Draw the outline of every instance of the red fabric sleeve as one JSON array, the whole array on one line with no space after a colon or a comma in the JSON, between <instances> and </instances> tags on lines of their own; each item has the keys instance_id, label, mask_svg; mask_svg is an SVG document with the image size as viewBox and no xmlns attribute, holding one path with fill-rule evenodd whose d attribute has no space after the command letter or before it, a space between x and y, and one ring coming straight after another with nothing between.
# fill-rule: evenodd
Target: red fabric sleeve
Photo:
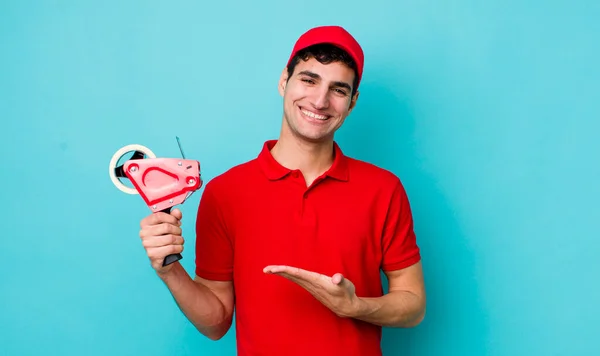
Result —
<instances>
[{"instance_id":1,"label":"red fabric sleeve","mask_svg":"<svg viewBox=\"0 0 600 356\"><path fill-rule=\"evenodd\" d=\"M413 221L412 214L408 198L401 182L398 182L392 194L391 200L388 209L383 233L382 244L383 253L382 270L387 271L396 270L408 267L416 263L421 260L420 250L417 244L413 226Z\"/></svg>"},{"instance_id":2,"label":"red fabric sleeve","mask_svg":"<svg viewBox=\"0 0 600 356\"><path fill-rule=\"evenodd\" d=\"M206 279L223 281L232 280L233 262L233 247L231 239L228 233L223 211L223 207L219 204L225 200L224 197L217 198L214 185L210 182L206 185L199 204L196 222L196 266L195 271L198 276Z\"/></svg>"}]
</instances>

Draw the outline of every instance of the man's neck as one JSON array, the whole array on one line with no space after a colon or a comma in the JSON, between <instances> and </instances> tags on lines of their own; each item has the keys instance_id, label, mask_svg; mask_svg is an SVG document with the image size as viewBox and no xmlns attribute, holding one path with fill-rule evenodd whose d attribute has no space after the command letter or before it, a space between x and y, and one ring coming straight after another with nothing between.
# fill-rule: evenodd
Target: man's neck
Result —
<instances>
[{"instance_id":1,"label":"man's neck","mask_svg":"<svg viewBox=\"0 0 600 356\"><path fill-rule=\"evenodd\" d=\"M281 136L271 151L272 156L283 166L289 169L301 171L308 186L318 177L328 170L331 166L334 160L333 147L333 141L329 141L321 143L312 143L284 137Z\"/></svg>"}]
</instances>

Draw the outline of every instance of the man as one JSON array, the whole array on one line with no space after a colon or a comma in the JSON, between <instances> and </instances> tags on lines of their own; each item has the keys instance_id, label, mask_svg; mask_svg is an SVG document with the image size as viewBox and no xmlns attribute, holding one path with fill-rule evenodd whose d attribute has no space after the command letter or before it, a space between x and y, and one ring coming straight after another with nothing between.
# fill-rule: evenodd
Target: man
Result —
<instances>
[{"instance_id":1,"label":"man","mask_svg":"<svg viewBox=\"0 0 600 356\"><path fill-rule=\"evenodd\" d=\"M363 68L363 52L359 44L345 29L333 25L310 29L298 39L279 81L278 89L283 98L283 118L279 139L265 142L257 158L234 167L206 184L197 213L196 228L196 275L193 280L178 262L163 268L162 263L165 256L183 251L181 212L176 208L170 214L156 213L142 219L140 235L153 267L169 289L181 310L202 334L213 340L221 338L232 326L235 305L238 355L381 355L381 327L413 327L422 321L425 309L425 294L419 249L416 243L409 203L400 180L388 171L344 155L334 139L334 134L356 105ZM384 296L380 276L381 270L388 276L389 292Z\"/></svg>"}]
</instances>

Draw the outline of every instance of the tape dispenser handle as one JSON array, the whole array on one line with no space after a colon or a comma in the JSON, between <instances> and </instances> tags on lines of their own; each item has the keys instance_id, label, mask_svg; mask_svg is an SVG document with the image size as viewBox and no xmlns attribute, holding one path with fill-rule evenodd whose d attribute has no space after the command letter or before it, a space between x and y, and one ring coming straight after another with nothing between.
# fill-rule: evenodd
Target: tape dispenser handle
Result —
<instances>
[{"instance_id":1,"label":"tape dispenser handle","mask_svg":"<svg viewBox=\"0 0 600 356\"><path fill-rule=\"evenodd\" d=\"M181 254L180 253L176 253L176 254L167 255L164 259L163 262L163 266L166 266L171 264L182 259L183 258ZM169 214L170 214L171 210L170 206L169 208L164 209L160 212L163 212Z\"/></svg>"}]
</instances>

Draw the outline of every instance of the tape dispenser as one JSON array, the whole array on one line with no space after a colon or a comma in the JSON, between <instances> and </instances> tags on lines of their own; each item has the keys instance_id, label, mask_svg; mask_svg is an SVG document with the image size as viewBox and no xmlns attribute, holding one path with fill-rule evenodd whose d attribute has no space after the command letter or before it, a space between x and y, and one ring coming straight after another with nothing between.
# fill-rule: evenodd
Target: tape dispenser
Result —
<instances>
[{"instance_id":1,"label":"tape dispenser","mask_svg":"<svg viewBox=\"0 0 600 356\"><path fill-rule=\"evenodd\" d=\"M133 195L139 194L152 212L163 212L170 213L172 207L179 204L183 204L194 192L201 188L203 183L200 172L200 163L195 160L185 159L178 137L177 140L183 158L158 158L151 150L144 146L136 144L127 145L116 151L109 164L109 173L111 180L118 189L125 193ZM163 267L183 258L180 253L165 256ZM130 152L134 153L122 165L116 166L124 156ZM126 186L121 180L126 178L130 180L134 188Z\"/></svg>"}]
</instances>

